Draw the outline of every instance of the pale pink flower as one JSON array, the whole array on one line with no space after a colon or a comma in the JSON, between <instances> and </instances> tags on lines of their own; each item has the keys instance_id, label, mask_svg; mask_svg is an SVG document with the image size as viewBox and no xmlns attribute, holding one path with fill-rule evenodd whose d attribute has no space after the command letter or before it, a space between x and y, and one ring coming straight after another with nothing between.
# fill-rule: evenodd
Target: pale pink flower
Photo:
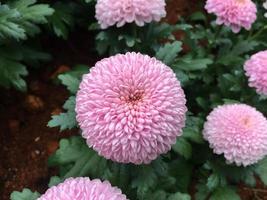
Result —
<instances>
[{"instance_id":1,"label":"pale pink flower","mask_svg":"<svg viewBox=\"0 0 267 200\"><path fill-rule=\"evenodd\" d=\"M262 51L255 54L245 63L244 68L246 72L246 74L249 78L249 86L252 87L256 88L257 93L265 95L267 95L267 49L266 51Z\"/></svg>"},{"instance_id":2,"label":"pale pink flower","mask_svg":"<svg viewBox=\"0 0 267 200\"><path fill-rule=\"evenodd\" d=\"M263 7L267 10L267 0L263 3ZM267 19L267 13L266 13L264 15Z\"/></svg>"},{"instance_id":3,"label":"pale pink flower","mask_svg":"<svg viewBox=\"0 0 267 200\"><path fill-rule=\"evenodd\" d=\"M165 5L166 5L165 0L98 0L96 6L96 17L100 25L104 29L110 26L117 24L117 27L121 27L125 24L135 22L139 26L144 26L145 23L149 23L152 21L160 21L161 18L166 16Z\"/></svg>"},{"instance_id":4,"label":"pale pink flower","mask_svg":"<svg viewBox=\"0 0 267 200\"><path fill-rule=\"evenodd\" d=\"M83 137L87 139L88 145L94 149L101 155L108 159L118 162L139 164L144 163L149 163L156 158L160 154L168 152L176 141L176 137L182 135L182 129L185 125L186 101L184 93L173 71L166 65L154 58L138 53L128 53L124 55L120 54L99 61L91 70L89 74L84 75L76 100L76 106L77 120L82 130Z\"/></svg>"},{"instance_id":5,"label":"pale pink flower","mask_svg":"<svg viewBox=\"0 0 267 200\"><path fill-rule=\"evenodd\" d=\"M239 166L241 165L245 166L253 164L264 158L267 154L267 121L263 114L258 111L254 108L250 106L243 104L233 104L231 105L226 105L220 106L216 108L210 113L204 126L203 134L205 139L209 142L210 146L216 154L223 154L226 159L228 163L234 163Z\"/></svg>"},{"instance_id":6,"label":"pale pink flower","mask_svg":"<svg viewBox=\"0 0 267 200\"><path fill-rule=\"evenodd\" d=\"M238 33L242 27L246 29L247 30L251 29L252 24L254 23L257 17L256 15L257 13L257 9L255 3L254 3L250 0L207 0L205 8L208 12L209 13L214 13L217 17L216 23L219 25L223 24L231 28L234 33Z\"/></svg>"},{"instance_id":7,"label":"pale pink flower","mask_svg":"<svg viewBox=\"0 0 267 200\"><path fill-rule=\"evenodd\" d=\"M36 200L127 200L126 196L122 194L121 190L120 189L116 187L112 187L110 183L107 181L102 182L101 180L97 179L91 180L88 178L69 178L62 183L56 186L54 186L47 190L46 193Z\"/></svg>"}]
</instances>

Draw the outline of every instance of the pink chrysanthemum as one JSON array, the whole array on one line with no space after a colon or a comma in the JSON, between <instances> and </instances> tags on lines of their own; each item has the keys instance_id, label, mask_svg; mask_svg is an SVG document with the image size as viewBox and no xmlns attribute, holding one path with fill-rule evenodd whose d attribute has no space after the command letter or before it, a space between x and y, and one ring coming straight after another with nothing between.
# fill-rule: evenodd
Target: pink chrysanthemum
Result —
<instances>
[{"instance_id":1,"label":"pink chrysanthemum","mask_svg":"<svg viewBox=\"0 0 267 200\"><path fill-rule=\"evenodd\" d=\"M223 154L226 159L228 163L235 163L239 166L241 165L245 166L253 164L265 157L267 154L267 121L265 117L258 111L254 108L250 106L243 104L233 104L231 105L226 105L220 106L216 108L210 113L204 126L203 134L205 139L209 142L210 146L216 154Z\"/></svg>"},{"instance_id":2,"label":"pink chrysanthemum","mask_svg":"<svg viewBox=\"0 0 267 200\"><path fill-rule=\"evenodd\" d=\"M267 95L267 51L262 51L255 54L245 63L244 68L246 72L246 74L249 78L249 86L252 87L256 88L256 91L260 94Z\"/></svg>"},{"instance_id":3,"label":"pink chrysanthemum","mask_svg":"<svg viewBox=\"0 0 267 200\"><path fill-rule=\"evenodd\" d=\"M62 183L57 186L52 187L46 191L46 193L36 200L127 200L126 196L122 194L121 190L120 189L116 187L112 187L110 183L107 181L102 182L99 179L91 180L88 178L69 178Z\"/></svg>"},{"instance_id":4,"label":"pink chrysanthemum","mask_svg":"<svg viewBox=\"0 0 267 200\"><path fill-rule=\"evenodd\" d=\"M121 27L126 23L130 23L135 22L138 26L142 26L146 23L150 23L152 21L160 21L161 18L166 16L165 5L166 5L165 0L98 0L96 6L96 17L99 23L103 29L113 25L117 24L117 27Z\"/></svg>"},{"instance_id":5,"label":"pink chrysanthemum","mask_svg":"<svg viewBox=\"0 0 267 200\"><path fill-rule=\"evenodd\" d=\"M214 13L217 17L216 23L219 25L223 24L231 28L234 33L238 33L240 31L241 27L243 27L247 30L251 29L252 24L254 23L257 17L256 15L257 11L256 5L250 0L207 0L205 8L208 12L209 13Z\"/></svg>"},{"instance_id":6,"label":"pink chrysanthemum","mask_svg":"<svg viewBox=\"0 0 267 200\"><path fill-rule=\"evenodd\" d=\"M153 160L160 154L168 152L176 140L176 137L181 135L182 129L185 123L185 114L187 110L185 105L186 101L184 93L175 75L171 69L161 62L154 58L137 53L128 53L124 55L120 54L101 60L91 69L90 73L84 76L77 95L76 104L77 120L82 130L83 137L87 139L88 145L96 150L101 155L108 159L118 162L139 164L144 163L149 163Z\"/></svg>"}]
</instances>

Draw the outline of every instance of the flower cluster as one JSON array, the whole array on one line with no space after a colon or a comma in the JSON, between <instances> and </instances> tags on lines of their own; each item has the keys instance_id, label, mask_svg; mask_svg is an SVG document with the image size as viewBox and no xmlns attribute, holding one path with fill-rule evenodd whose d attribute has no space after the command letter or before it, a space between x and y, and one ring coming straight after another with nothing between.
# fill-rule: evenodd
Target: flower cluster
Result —
<instances>
[{"instance_id":1,"label":"flower cluster","mask_svg":"<svg viewBox=\"0 0 267 200\"><path fill-rule=\"evenodd\" d=\"M108 181L102 182L101 180L97 179L91 180L88 178L69 178L62 183L57 186L54 186L47 190L46 193L36 200L92 200L127 200L126 196L122 194L121 190L116 187L112 187L110 183Z\"/></svg>"},{"instance_id":2,"label":"flower cluster","mask_svg":"<svg viewBox=\"0 0 267 200\"><path fill-rule=\"evenodd\" d=\"M90 73L85 75L80 85L80 89L77 94L76 105L77 120L82 130L83 137L86 138L88 145L97 151L101 155L108 159L123 163L133 163L135 164L148 163L157 158L159 154L166 153L176 141L176 137L182 135L182 129L185 125L186 101L184 93L176 76L172 70L164 64L154 58L138 53L128 53L124 55L120 54L102 60L96 63L95 67L91 68Z\"/></svg>"},{"instance_id":3,"label":"flower cluster","mask_svg":"<svg viewBox=\"0 0 267 200\"><path fill-rule=\"evenodd\" d=\"M210 13L214 13L217 17L216 23L220 25L223 24L227 26L231 27L232 31L236 33L240 31L241 27L243 27L247 30L249 30L256 19L258 17L256 16L257 10L256 5L250 0L207 0L206 5L205 7L209 14Z\"/></svg>"},{"instance_id":4,"label":"flower cluster","mask_svg":"<svg viewBox=\"0 0 267 200\"><path fill-rule=\"evenodd\" d=\"M160 21L160 19L166 15L165 6L166 5L165 0L152 0L154 1L148 0L98 0L96 6L96 17L99 23L103 29L107 28L116 24L117 24L117 27L120 27L127 23L135 22L139 26L144 26L145 23L149 23L152 21Z\"/></svg>"},{"instance_id":5,"label":"flower cluster","mask_svg":"<svg viewBox=\"0 0 267 200\"><path fill-rule=\"evenodd\" d=\"M220 106L216 108L210 113L204 126L203 134L205 139L209 142L210 146L216 154L224 154L224 156L229 163L235 163L239 166L241 165L245 166L253 164L265 157L267 154L267 119L258 111L254 108L250 106L243 104L234 104L228 105Z\"/></svg>"}]
</instances>

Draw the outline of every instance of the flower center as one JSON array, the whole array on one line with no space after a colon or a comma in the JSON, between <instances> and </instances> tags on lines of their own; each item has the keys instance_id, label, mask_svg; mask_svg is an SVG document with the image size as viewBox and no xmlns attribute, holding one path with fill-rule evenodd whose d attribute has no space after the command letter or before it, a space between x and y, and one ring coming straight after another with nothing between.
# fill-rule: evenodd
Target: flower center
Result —
<instances>
[{"instance_id":1,"label":"flower center","mask_svg":"<svg viewBox=\"0 0 267 200\"><path fill-rule=\"evenodd\" d=\"M241 120L242 122L246 127L250 127L251 123L251 119L249 117L245 117Z\"/></svg>"},{"instance_id":2,"label":"flower center","mask_svg":"<svg viewBox=\"0 0 267 200\"><path fill-rule=\"evenodd\" d=\"M143 99L143 96L144 92L140 91L136 91L138 92L132 93L130 94L127 99L127 103L135 104L139 102Z\"/></svg>"}]
</instances>

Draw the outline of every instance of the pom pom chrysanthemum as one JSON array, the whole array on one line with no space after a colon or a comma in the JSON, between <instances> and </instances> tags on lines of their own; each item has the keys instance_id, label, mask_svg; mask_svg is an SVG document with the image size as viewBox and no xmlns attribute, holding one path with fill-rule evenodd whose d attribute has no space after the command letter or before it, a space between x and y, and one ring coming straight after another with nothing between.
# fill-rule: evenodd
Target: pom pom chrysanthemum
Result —
<instances>
[{"instance_id":1,"label":"pom pom chrysanthemum","mask_svg":"<svg viewBox=\"0 0 267 200\"><path fill-rule=\"evenodd\" d=\"M83 137L87 139L88 145L94 149L101 155L108 159L123 163L133 163L135 164L148 163L157 158L158 155L169 151L171 147L176 141L176 137L181 135L183 127L185 123L185 114L187 110L185 105L186 101L184 93L173 71L166 65L154 58L137 53L128 53L124 55L120 54L100 61L91 69L90 73L84 76L79 89L76 100L76 104L77 120L82 130Z\"/></svg>"},{"instance_id":2,"label":"pom pom chrysanthemum","mask_svg":"<svg viewBox=\"0 0 267 200\"><path fill-rule=\"evenodd\" d=\"M225 25L231 28L233 32L237 33L240 31L241 27L245 28L247 30L251 29L251 25L255 22L257 15L256 17L257 9L255 3L254 3L250 0L207 0L206 5L205 7L209 14L210 13L214 13L217 17L216 23L220 25L224 24Z\"/></svg>"},{"instance_id":3,"label":"pom pom chrysanthemum","mask_svg":"<svg viewBox=\"0 0 267 200\"><path fill-rule=\"evenodd\" d=\"M253 164L264 158L267 154L267 121L263 114L258 111L254 108L250 106L243 104L234 104L228 105L220 106L216 108L210 113L204 126L203 134L205 139L209 142L210 146L216 154L223 154L226 159L228 163L234 163L239 166L241 165L245 166Z\"/></svg>"},{"instance_id":4,"label":"pom pom chrysanthemum","mask_svg":"<svg viewBox=\"0 0 267 200\"><path fill-rule=\"evenodd\" d=\"M102 182L99 179L91 180L88 178L69 178L62 183L57 186L52 187L48 189L46 193L36 200L127 200L126 196L122 194L121 190L115 187L112 187L110 183L106 181Z\"/></svg>"},{"instance_id":5,"label":"pom pom chrysanthemum","mask_svg":"<svg viewBox=\"0 0 267 200\"><path fill-rule=\"evenodd\" d=\"M121 27L126 23L130 23L135 22L138 26L142 26L146 23L150 23L152 21L160 21L160 19L166 15L165 6L166 5L165 0L98 0L96 6L96 17L99 23L103 29L113 25L117 24L117 27Z\"/></svg>"},{"instance_id":6,"label":"pom pom chrysanthemum","mask_svg":"<svg viewBox=\"0 0 267 200\"><path fill-rule=\"evenodd\" d=\"M252 87L256 88L256 91L260 94L267 95L267 49L266 51L262 51L255 54L245 63L244 68L246 72L246 74L249 78L249 86Z\"/></svg>"}]
</instances>

